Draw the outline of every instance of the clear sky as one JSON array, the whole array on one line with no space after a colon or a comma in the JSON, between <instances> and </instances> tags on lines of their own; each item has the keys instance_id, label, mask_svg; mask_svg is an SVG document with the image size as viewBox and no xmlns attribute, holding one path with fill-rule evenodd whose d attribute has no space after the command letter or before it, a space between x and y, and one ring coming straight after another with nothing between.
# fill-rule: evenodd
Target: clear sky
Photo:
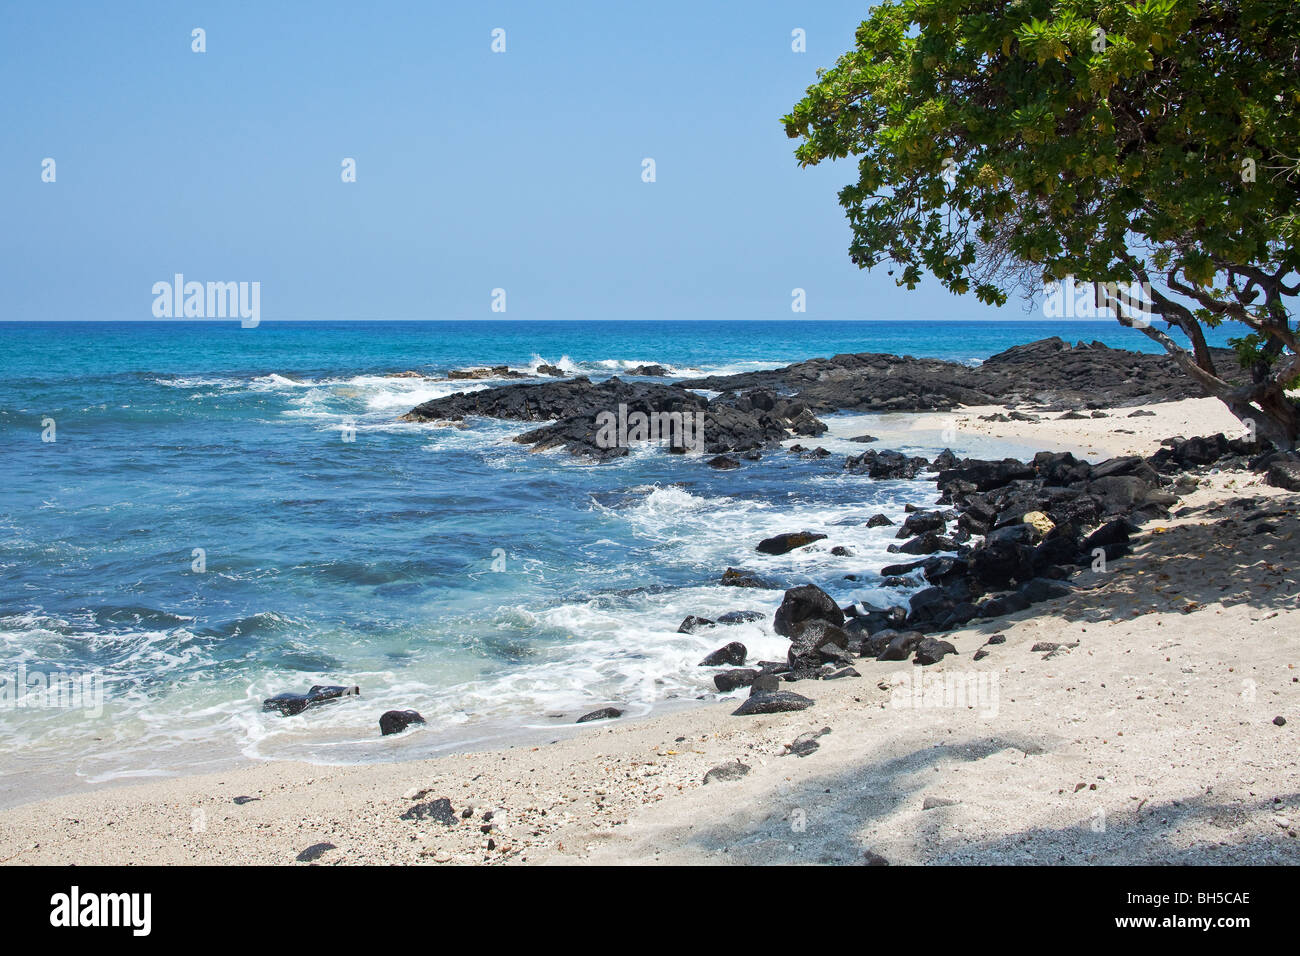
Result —
<instances>
[{"instance_id":1,"label":"clear sky","mask_svg":"<svg viewBox=\"0 0 1300 956\"><path fill-rule=\"evenodd\" d=\"M261 319L792 318L791 289L804 288L808 318L1022 318L1020 303L996 310L929 284L915 293L896 288L884 271L861 272L847 260L848 229L835 195L855 174L850 162L801 171L779 120L835 56L849 48L866 2L469 3L316 3L6 3L0 11L0 273L4 319L152 319L153 284L183 272L187 280L261 282ZM506 289L506 314L490 311L494 288ZM356 183L341 182L343 159L356 160ZM192 52L194 27L206 32L206 53ZM791 50L794 29L806 31L806 53ZM44 159L55 159L55 182L42 182ZM491 51L496 28L505 30L505 53ZM645 158L654 159L656 182L642 181Z\"/></svg>"}]
</instances>

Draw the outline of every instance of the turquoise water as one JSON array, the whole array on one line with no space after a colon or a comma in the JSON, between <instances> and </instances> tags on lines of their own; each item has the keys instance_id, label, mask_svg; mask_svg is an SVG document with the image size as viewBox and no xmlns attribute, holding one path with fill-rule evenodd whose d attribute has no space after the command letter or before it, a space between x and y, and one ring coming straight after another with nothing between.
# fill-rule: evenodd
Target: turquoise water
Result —
<instances>
[{"instance_id":1,"label":"turquoise water","mask_svg":"<svg viewBox=\"0 0 1300 956\"><path fill-rule=\"evenodd\" d=\"M864 529L859 518L931 499L934 486L842 476L839 457L814 463L779 453L734 473L644 448L614 464L593 466L557 453L534 454L509 440L527 426L481 420L464 429L397 422L397 417L424 400L482 384L385 377L408 369L435 376L465 366L507 364L526 371L545 361L598 378L644 362L663 363L677 376L754 369L836 352L879 351L976 361L1013 344L1051 335L1151 350L1149 340L1112 322L792 322L286 323L241 330L237 323L0 323L0 581L0 671L90 671L105 681L102 716L51 709L0 709L0 732L10 749L86 781L189 769L208 751L328 761L383 758L400 745L376 740L378 715L391 707L419 709L431 722L401 747L442 746L502 723L570 723L578 713L613 702L637 713L664 701L711 694L710 674L694 666L705 652L736 638L765 658L785 654L766 622L689 636L675 633L684 615L774 609L781 593L721 588L713 584L728 565L753 567L782 585L814 580L842 599L902 600L904 596L843 581L887 564L888 529ZM286 719L260 713L261 698L315 683L360 684L364 697ZM752 545L768 534L800 528L827 530L856 556L833 558L826 548L776 558L756 555ZM833 452L862 448L826 438Z\"/></svg>"}]
</instances>

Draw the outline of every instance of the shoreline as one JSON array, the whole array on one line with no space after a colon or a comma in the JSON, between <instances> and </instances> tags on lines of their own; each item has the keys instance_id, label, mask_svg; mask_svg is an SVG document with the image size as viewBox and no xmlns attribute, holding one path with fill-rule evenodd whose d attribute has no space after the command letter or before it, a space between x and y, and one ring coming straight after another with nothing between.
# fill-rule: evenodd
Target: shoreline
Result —
<instances>
[{"instance_id":1,"label":"shoreline","mask_svg":"<svg viewBox=\"0 0 1300 956\"><path fill-rule=\"evenodd\" d=\"M1297 572L1282 557L1300 525L1286 492L1264 485L1254 473L1221 471L1178 503L1199 512L1144 527L1121 575L1097 587L943 633L958 653L924 669L907 662L855 661L861 678L798 682L792 689L816 700L810 710L756 717L731 717L739 697L587 728L559 741L388 763L329 766L279 761L217 772L118 785L27 803L0 812L0 861L22 863L164 862L289 863L310 844L333 843L316 862L858 862L867 850L894 862L1297 862L1294 729L1299 720ZM1105 450L1140 448L1148 455L1169 435L1216 432L1198 398L1156 405L1151 417L1003 423L982 421L983 407L958 410L959 428L1043 446L1053 440L1097 447L1106 429L1132 428ZM891 707L900 674L998 675L997 709ZM1208 515L1244 495L1284 510L1275 536L1207 526ZM447 797L459 823L400 819L415 804ZM1256 550L1279 580L1242 580L1233 563ZM825 726L832 729L806 757L782 754L784 745ZM738 780L701 783L706 771L738 759L752 769ZM977 664L972 655L996 631L1007 637ZM1171 589L1199 596L1190 609L1163 596ZM1146 574L1170 576L1147 592L1138 586ZM1235 586L1250 598L1226 604L1220 595ZM1054 654L1029 651L1043 641L1065 645Z\"/></svg>"},{"instance_id":2,"label":"shoreline","mask_svg":"<svg viewBox=\"0 0 1300 956\"><path fill-rule=\"evenodd\" d=\"M1027 460L1038 450L1068 451L1094 458L1128 453L1149 454L1157 449L1159 432L1166 426L1184 431L1201 418L1218 426L1235 421L1216 399L1189 399L1161 404L1161 418L1132 419L1127 422L1160 422L1144 428L1145 445L1136 450L1121 449L1120 435L1112 437L1107 446L1086 437L1113 427L1129 408L1110 409L1113 419L1056 421L1061 413L1048 413L1041 424L982 422L981 417L1010 410L1004 406L975 406L940 412L847 412L826 416L829 431L818 438L787 438L785 447L802 442L821 444L839 438L835 454L853 454L868 449L902 449L932 455L944 447L944 428L956 427L964 455L977 458L1013 456ZM553 737L578 735L581 731L570 722L547 723L542 714L522 712L507 716L478 717L445 730L371 740L340 740L320 730L319 755L301 762L312 767L369 766L420 759L430 755L450 755L550 742ZM223 744L215 741L200 745L201 757L188 753L184 764L145 769L104 769L72 775L61 769L50 770L44 756L14 756L3 762L8 785L0 787L0 811L39 801L132 785L141 781L164 781L218 771L229 772L296 760L292 757L250 754L233 742ZM647 714L622 718L626 723L684 707L705 706L708 700L676 698L653 702ZM866 445L842 441L868 430L879 439ZM590 710L620 701L591 702ZM1026 427L1036 430L1033 439L1019 432ZM843 568L857 570L858 562L846 562ZM295 746L298 750L310 745L304 741ZM319 732L305 727L307 735ZM325 756L333 750L342 756Z\"/></svg>"}]
</instances>

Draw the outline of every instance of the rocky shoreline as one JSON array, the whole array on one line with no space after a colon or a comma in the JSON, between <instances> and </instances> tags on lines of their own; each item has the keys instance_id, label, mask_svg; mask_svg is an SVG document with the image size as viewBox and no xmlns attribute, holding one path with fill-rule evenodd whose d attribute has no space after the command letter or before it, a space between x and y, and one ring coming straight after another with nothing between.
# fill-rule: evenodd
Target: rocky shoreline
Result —
<instances>
[{"instance_id":1,"label":"rocky shoreline","mask_svg":"<svg viewBox=\"0 0 1300 956\"><path fill-rule=\"evenodd\" d=\"M838 605L828 593L812 583L787 590L773 620L773 630L791 641L786 660L748 662L748 650L731 641L701 661L703 667L721 667L713 681L720 694L751 688L737 715L796 711L812 705L809 699L781 688L792 682L860 677L853 663L865 658L933 665L957 649L937 635L1073 593L1070 579L1083 568L1099 569L1127 553L1130 540L1148 522L1169 517L1181 496L1198 486L1195 472L1218 467L1249 468L1277 487L1300 491L1300 461L1254 441L1218 434L1205 438L1169 438L1155 455L1114 457L1094 464L1066 452L1040 451L1031 461L960 459L947 448L933 460L875 448L843 460L843 471L879 480L934 480L940 507L909 512L889 549L908 559L879 569L882 582L911 589L907 606ZM1107 417L1106 408L1178 401L1197 394L1197 386L1166 357L1050 338L1010 348L976 366L868 352L813 359L776 369L663 383L626 382L616 376L595 384L585 377L540 384L513 384L434 399L402 416L406 421L454 421L478 416L547 424L515 437L521 443L607 461L630 453L627 445L610 447L598 440L598 416L618 405L644 414L691 413L703 415L709 466L725 470L742 467L734 451L753 461L792 437L816 437L828 429L815 413L945 411L969 405L1000 405L1007 410L987 420L1036 422L1049 411L1064 419ZM819 542L828 536L795 529L755 544L759 553L781 554ZM739 612L700 612L681 621L680 633L719 628L744 619ZM719 583L739 587L768 587L760 575L743 568L729 568ZM788 450L816 459L832 457L828 451L794 446ZM868 527L895 523L887 515L863 517ZM1129 416L1155 414L1140 407Z\"/></svg>"},{"instance_id":2,"label":"rocky shoreline","mask_svg":"<svg viewBox=\"0 0 1300 956\"><path fill-rule=\"evenodd\" d=\"M1030 461L958 459L948 450L931 462L903 459L908 478L925 468L938 487L940 508L911 510L889 549L919 559L880 568L882 582L914 587L907 606L876 607L862 602L841 607L827 592L811 583L786 590L773 619L773 630L792 641L784 661L759 661L747 668L745 646L733 641L701 662L701 666L733 665L713 676L719 693L750 685L752 698L735 712L739 715L804 709L812 701L780 689L785 683L861 676L852 665L862 658L932 665L957 652L952 644L936 636L976 621L1004 616L1076 592L1069 580L1083 569L1101 570L1130 551L1130 540L1149 522L1169 518L1181 495L1193 491L1209 469L1247 469L1265 476L1267 483L1297 491L1293 459L1265 450L1258 442L1227 438L1221 433L1207 438L1171 439L1151 457L1125 456L1092 464L1066 452L1040 452ZM757 543L759 553L783 553L828 539L824 534L791 531ZM694 633L702 627L729 622L692 615L679 628ZM894 524L886 515L873 515L862 523ZM886 476L899 478L896 461Z\"/></svg>"},{"instance_id":3,"label":"rocky shoreline","mask_svg":"<svg viewBox=\"0 0 1300 956\"><path fill-rule=\"evenodd\" d=\"M597 383L584 376L550 382L523 382L452 394L420 404L402 417L402 421L463 423L472 417L548 423L514 438L539 450L561 448L572 454L604 461L629 454L629 446L601 441L599 416L619 407L648 416L694 414L703 415L703 451L712 456L729 453L763 454L790 437L818 437L828 428L816 415L838 412L949 411L959 406L995 404L1070 414L1118 406L1172 401L1198 395L1197 386L1165 356L1112 349L1100 343L1070 345L1058 337L1009 348L974 367L948 361L867 353L813 359L772 370L662 382L626 381L616 376ZM664 443L669 451L685 452L685 443L671 439ZM631 372L661 376L661 366L648 366ZM710 399L700 391L720 393Z\"/></svg>"},{"instance_id":4,"label":"rocky shoreline","mask_svg":"<svg viewBox=\"0 0 1300 956\"><path fill-rule=\"evenodd\" d=\"M877 480L935 481L937 508L909 506L889 550L901 559L878 570L879 583L906 591L906 605L877 606L860 601L842 607L822 588L810 583L786 590L771 622L774 633L791 641L784 660L751 660L745 644L732 640L701 660L722 695L750 688L736 715L800 711L813 701L784 688L793 682L861 677L854 663L866 659L934 665L958 650L941 636L972 622L996 618L1075 593L1071 580L1082 568L1101 569L1128 552L1130 540L1148 521L1167 519L1182 495L1198 487L1194 471L1221 467L1253 470L1275 486L1300 491L1300 463L1294 455L1269 452L1261 442L1218 434L1205 438L1170 438L1151 456L1123 455L1092 463L1067 452L1041 451L1030 460L959 458L948 448L933 459L875 448L844 458L841 471ZM710 467L728 470L742 467L734 452L752 461L794 437L815 437L828 430L815 411L919 411L998 402L1005 411L980 418L991 422L1040 422L1049 410L1064 420L1108 416L1103 407L1182 400L1196 388L1167 358L1052 338L1008 349L976 367L935 360L866 353L811 360L772 370L687 380L675 383L574 378L494 386L437 398L412 409L403 420L465 423L471 417L545 423L513 439L541 450L556 448L602 461L628 455L632 441L610 442L600 434L602 415L673 415L701 420ZM848 558L850 550L816 531L790 530L755 543L758 554L779 555L814 546ZM313 687L305 694L284 694L266 701L263 709L290 714L359 692L359 688ZM679 634L718 630L763 617L755 611L701 611L682 620ZM425 721L417 711L383 713L380 733L388 736ZM771 588L758 572L732 567L718 583L741 588ZM452 379L519 378L523 374L500 365L450 373ZM618 719L625 710L607 706L579 716L577 723ZM788 450L814 460L833 458L829 451L795 445ZM895 520L877 512L857 522L868 527L893 526ZM632 372L660 378L663 366L645 366ZM686 452L684 441L661 442L669 452ZM1129 417L1155 412L1139 407Z\"/></svg>"}]
</instances>

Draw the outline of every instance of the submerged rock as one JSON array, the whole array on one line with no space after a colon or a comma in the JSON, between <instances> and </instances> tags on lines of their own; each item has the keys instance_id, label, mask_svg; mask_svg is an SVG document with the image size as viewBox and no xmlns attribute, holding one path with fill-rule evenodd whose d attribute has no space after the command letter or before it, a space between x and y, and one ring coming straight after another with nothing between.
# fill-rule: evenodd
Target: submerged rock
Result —
<instances>
[{"instance_id":1,"label":"submerged rock","mask_svg":"<svg viewBox=\"0 0 1300 956\"><path fill-rule=\"evenodd\" d=\"M765 588L769 585L754 572L748 570L728 567L722 576L719 584L726 586L752 588Z\"/></svg>"},{"instance_id":2,"label":"submerged rock","mask_svg":"<svg viewBox=\"0 0 1300 956\"><path fill-rule=\"evenodd\" d=\"M714 625L716 622L706 618L694 615L688 615L682 622L679 627L677 632L688 634L693 633L700 628Z\"/></svg>"},{"instance_id":3,"label":"submerged rock","mask_svg":"<svg viewBox=\"0 0 1300 956\"><path fill-rule=\"evenodd\" d=\"M359 686L313 685L306 694L285 693L263 700L263 712L277 711L284 716L294 716L311 707L348 696L359 696Z\"/></svg>"},{"instance_id":4,"label":"submerged rock","mask_svg":"<svg viewBox=\"0 0 1300 956\"><path fill-rule=\"evenodd\" d=\"M763 540L755 547L757 551L771 555L782 555L799 548L804 547L816 541L826 539L826 534L804 531L782 533Z\"/></svg>"},{"instance_id":5,"label":"submerged rock","mask_svg":"<svg viewBox=\"0 0 1300 956\"><path fill-rule=\"evenodd\" d=\"M743 611L733 611L722 614L717 618L716 623L720 625L734 625L762 620L767 616L762 612L745 610Z\"/></svg>"}]
</instances>

